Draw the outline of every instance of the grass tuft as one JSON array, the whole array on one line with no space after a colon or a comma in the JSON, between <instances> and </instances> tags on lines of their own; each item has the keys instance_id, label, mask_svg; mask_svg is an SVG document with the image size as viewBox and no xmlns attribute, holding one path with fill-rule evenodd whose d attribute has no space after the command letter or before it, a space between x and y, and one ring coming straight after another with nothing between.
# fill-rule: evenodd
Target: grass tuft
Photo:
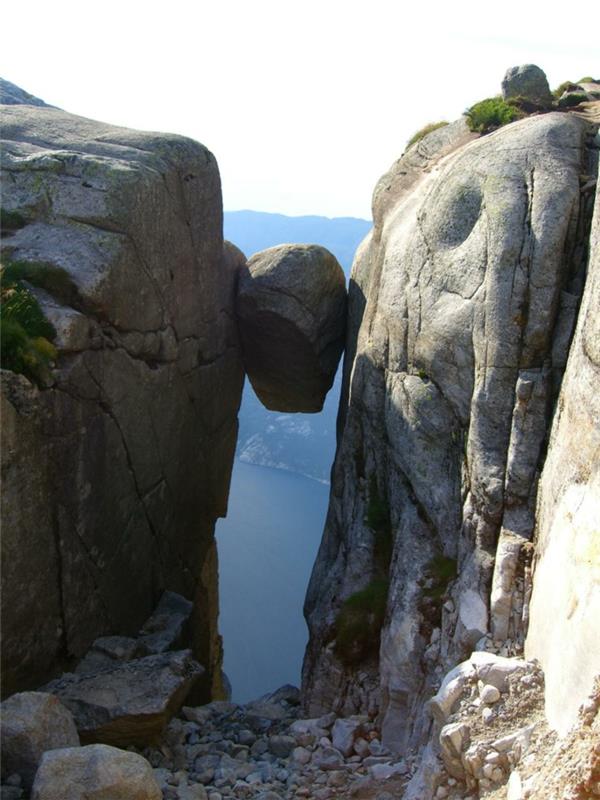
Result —
<instances>
[{"instance_id":1,"label":"grass tuft","mask_svg":"<svg viewBox=\"0 0 600 800\"><path fill-rule=\"evenodd\" d=\"M6 275L7 267L0 267L0 356L2 368L24 375L39 384L44 383L49 376L52 363L57 358L57 351L51 341L56 337L56 330L45 317L36 299L26 286L16 279Z\"/></svg>"},{"instance_id":2,"label":"grass tuft","mask_svg":"<svg viewBox=\"0 0 600 800\"><path fill-rule=\"evenodd\" d=\"M435 123L430 123L426 125L414 134L409 140L406 146L407 149L422 139L428 134L440 128L447 126L449 123L446 121L440 121Z\"/></svg>"}]
</instances>

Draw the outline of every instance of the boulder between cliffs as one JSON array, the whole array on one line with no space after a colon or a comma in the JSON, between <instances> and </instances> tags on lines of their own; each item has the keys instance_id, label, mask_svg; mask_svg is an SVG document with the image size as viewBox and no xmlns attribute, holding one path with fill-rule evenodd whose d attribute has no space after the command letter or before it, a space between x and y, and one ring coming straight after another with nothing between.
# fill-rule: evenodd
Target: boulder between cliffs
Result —
<instances>
[{"instance_id":1,"label":"boulder between cliffs","mask_svg":"<svg viewBox=\"0 0 600 800\"><path fill-rule=\"evenodd\" d=\"M244 364L253 387L261 402L270 410L293 412L317 412L321 410L325 397L333 382L342 351L345 332L346 294L343 270L333 255L324 248L316 245L288 245L266 249L252 257L240 275L237 299L237 310L243 349Z\"/></svg>"}]
</instances>

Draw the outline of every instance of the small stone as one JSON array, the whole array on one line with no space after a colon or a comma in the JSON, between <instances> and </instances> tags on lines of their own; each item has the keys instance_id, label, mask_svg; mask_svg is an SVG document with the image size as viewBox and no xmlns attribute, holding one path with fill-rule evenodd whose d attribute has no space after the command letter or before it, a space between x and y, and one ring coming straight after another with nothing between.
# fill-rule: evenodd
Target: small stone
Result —
<instances>
[{"instance_id":1,"label":"small stone","mask_svg":"<svg viewBox=\"0 0 600 800\"><path fill-rule=\"evenodd\" d=\"M349 757L353 751L354 741L360 732L362 723L360 719L346 719L340 718L335 721L332 728L332 740L333 746L341 752L345 757Z\"/></svg>"},{"instance_id":2,"label":"small stone","mask_svg":"<svg viewBox=\"0 0 600 800\"><path fill-rule=\"evenodd\" d=\"M262 738L256 740L252 746L250 751L252 756L255 757L259 756L267 752L268 748L268 743L266 739Z\"/></svg>"},{"instance_id":3,"label":"small stone","mask_svg":"<svg viewBox=\"0 0 600 800\"><path fill-rule=\"evenodd\" d=\"M500 698L500 693L496 687L491 685L492 684L488 684L482 688L479 694L482 703L486 703L490 705L493 703L497 703Z\"/></svg>"},{"instance_id":4,"label":"small stone","mask_svg":"<svg viewBox=\"0 0 600 800\"><path fill-rule=\"evenodd\" d=\"M445 786L439 786L437 790L436 791L435 797L439 799L445 798L448 796L449 792L448 788Z\"/></svg>"},{"instance_id":5,"label":"small stone","mask_svg":"<svg viewBox=\"0 0 600 800\"><path fill-rule=\"evenodd\" d=\"M359 757L363 758L367 757L370 753L369 744L364 738L360 737L355 740L354 745L354 751Z\"/></svg>"},{"instance_id":6,"label":"small stone","mask_svg":"<svg viewBox=\"0 0 600 800\"><path fill-rule=\"evenodd\" d=\"M376 780L386 780L396 775L402 775L407 772L407 768L405 762L400 762L396 764L389 763L383 764L377 764L369 767L369 774Z\"/></svg>"},{"instance_id":7,"label":"small stone","mask_svg":"<svg viewBox=\"0 0 600 800\"><path fill-rule=\"evenodd\" d=\"M268 746L271 753L280 758L287 758L293 750L296 744L296 741L294 737L285 735L274 735L269 738Z\"/></svg>"},{"instance_id":8,"label":"small stone","mask_svg":"<svg viewBox=\"0 0 600 800\"><path fill-rule=\"evenodd\" d=\"M334 712L331 712L321 717L317 721L317 725L322 728L327 729L332 727L336 721L337 717Z\"/></svg>"},{"instance_id":9,"label":"small stone","mask_svg":"<svg viewBox=\"0 0 600 800\"><path fill-rule=\"evenodd\" d=\"M296 747L292 752L292 760L298 764L303 765L307 764L311 759L311 755L310 751L303 747Z\"/></svg>"},{"instance_id":10,"label":"small stone","mask_svg":"<svg viewBox=\"0 0 600 800\"><path fill-rule=\"evenodd\" d=\"M253 745L257 738L255 734L251 730L243 729L238 734L238 740L239 744L249 746Z\"/></svg>"},{"instance_id":11,"label":"small stone","mask_svg":"<svg viewBox=\"0 0 600 800\"><path fill-rule=\"evenodd\" d=\"M334 787L339 787L345 785L347 779L345 771L335 770L330 772L327 780L328 785Z\"/></svg>"},{"instance_id":12,"label":"small stone","mask_svg":"<svg viewBox=\"0 0 600 800\"><path fill-rule=\"evenodd\" d=\"M503 770L499 767L495 767L492 772L491 778L494 783L499 783L503 781L505 776Z\"/></svg>"},{"instance_id":13,"label":"small stone","mask_svg":"<svg viewBox=\"0 0 600 800\"><path fill-rule=\"evenodd\" d=\"M492 710L488 707L484 707L483 711L482 712L482 718L484 723L486 724L490 724L492 720L494 715Z\"/></svg>"}]
</instances>

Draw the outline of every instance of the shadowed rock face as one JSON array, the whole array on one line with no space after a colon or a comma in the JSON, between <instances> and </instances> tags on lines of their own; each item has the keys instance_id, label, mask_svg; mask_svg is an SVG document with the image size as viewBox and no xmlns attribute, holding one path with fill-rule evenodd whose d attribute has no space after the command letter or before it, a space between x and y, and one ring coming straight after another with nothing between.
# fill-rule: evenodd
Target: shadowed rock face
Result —
<instances>
[{"instance_id":1,"label":"shadowed rock face","mask_svg":"<svg viewBox=\"0 0 600 800\"><path fill-rule=\"evenodd\" d=\"M243 376L233 312L236 263L223 255L220 179L214 156L201 145L182 137L116 128L47 107L8 105L3 107L3 208L18 212L24 224L4 238L4 259L39 263L50 275L43 288L33 289L45 314L57 330L58 359L50 383L39 389L20 375L3 372L2 647L4 693L38 685L82 655L97 636L135 633L166 588L180 593L194 603L191 625L194 656L207 668L206 687L219 672L220 644L216 626L217 608L216 553L213 538L214 520L225 513ZM52 281L58 267L62 280Z\"/></svg>"},{"instance_id":2,"label":"shadowed rock face","mask_svg":"<svg viewBox=\"0 0 600 800\"><path fill-rule=\"evenodd\" d=\"M374 194L374 230L357 253L352 275L341 435L334 469L327 525L304 605L310 634L303 674L303 692L310 717L332 708L346 715L365 710L382 711L384 742L400 752L417 746L426 739L430 719L423 708L445 671L468 656L493 625L504 626L513 653L522 647L529 539L533 533L536 487L552 410L561 380L583 284L592 197L579 189L596 168L586 140L591 128L582 118L553 113L521 121L473 142L461 122L439 130L411 148L379 183ZM358 665L342 663L335 654L336 620L343 601L375 579L390 581L380 648ZM498 578L495 604L489 604L496 549L510 554L514 536L523 545L508 581L510 598L502 594L510 564Z\"/></svg>"},{"instance_id":3,"label":"shadowed rock face","mask_svg":"<svg viewBox=\"0 0 600 800\"><path fill-rule=\"evenodd\" d=\"M342 350L345 331L346 295L344 274L335 257L324 248L314 245L281 245L258 253L249 260L247 270L241 270L237 300L237 310L244 355L244 365L257 396L268 409L291 412L317 412L321 410L325 397L333 382Z\"/></svg>"}]
</instances>

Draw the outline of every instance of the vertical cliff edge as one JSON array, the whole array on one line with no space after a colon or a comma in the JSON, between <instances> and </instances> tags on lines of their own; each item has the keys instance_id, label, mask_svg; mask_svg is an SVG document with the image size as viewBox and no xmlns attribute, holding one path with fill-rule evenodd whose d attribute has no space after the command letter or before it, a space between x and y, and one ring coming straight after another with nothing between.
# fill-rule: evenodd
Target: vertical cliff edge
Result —
<instances>
[{"instance_id":1,"label":"vertical cliff edge","mask_svg":"<svg viewBox=\"0 0 600 800\"><path fill-rule=\"evenodd\" d=\"M598 572L598 433L600 418L593 387L598 381L597 231L587 281L586 276L598 159L597 123L583 115L552 112L528 117L480 138L462 120L433 132L409 149L376 186L373 199L374 229L357 252L351 277L344 389L340 407L339 436L326 528L304 605L310 636L302 673L306 712L312 717L331 709L342 715L367 712L381 720L384 744L399 753L417 752L428 740L434 723L427 704L449 670L478 650L505 656L522 656L528 628L527 656L539 658L548 678L547 706L555 721L573 721L600 668L597 634ZM559 395L584 286L587 290L567 377ZM570 656L558 665L566 645Z\"/></svg>"},{"instance_id":2,"label":"vertical cliff edge","mask_svg":"<svg viewBox=\"0 0 600 800\"><path fill-rule=\"evenodd\" d=\"M81 118L47 106L31 105L29 96L18 92L3 105L2 184L4 290L31 295L51 326L52 368L37 363L19 341L3 355L24 368L2 372L2 583L3 589L2 662L3 694L37 685L74 662L100 634L134 634L167 588L195 601L190 635L195 655L207 669L205 695L219 690L221 655L216 623L218 610L214 521L225 513L243 377L234 313L236 259L223 254L221 189L216 160L204 146L178 136L137 132Z\"/></svg>"}]
</instances>

